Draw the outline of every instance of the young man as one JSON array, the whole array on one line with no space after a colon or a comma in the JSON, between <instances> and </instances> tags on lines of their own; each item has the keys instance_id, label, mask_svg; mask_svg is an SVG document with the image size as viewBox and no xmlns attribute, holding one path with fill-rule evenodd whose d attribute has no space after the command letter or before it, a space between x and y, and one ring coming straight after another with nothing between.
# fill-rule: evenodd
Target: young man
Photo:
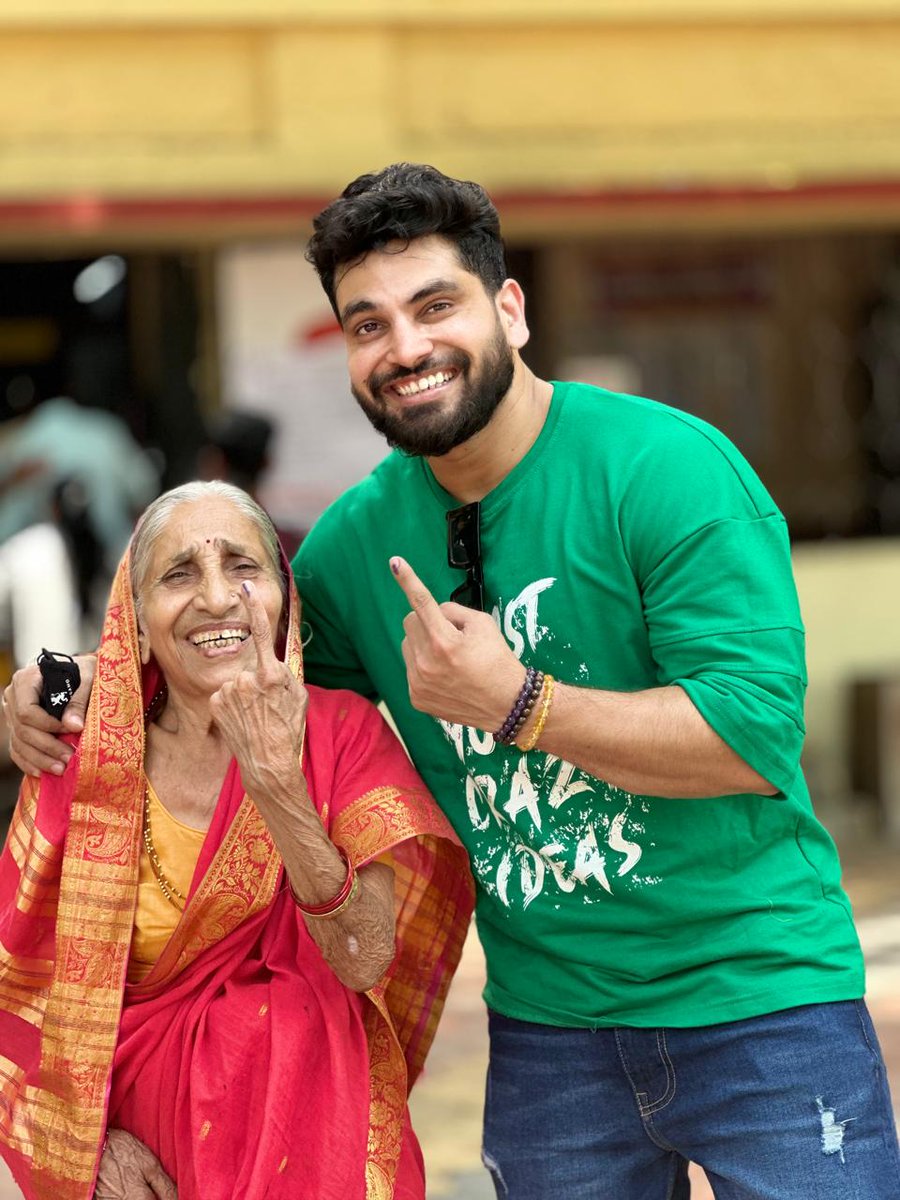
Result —
<instances>
[{"instance_id":1,"label":"young man","mask_svg":"<svg viewBox=\"0 0 900 1200\"><path fill-rule=\"evenodd\" d=\"M483 190L429 168L402 164L357 180L317 218L309 253L344 329L352 390L364 412L397 450L321 518L294 561L309 631L307 677L385 699L423 775L467 846L478 885L478 929L487 957L491 1044L483 1152L499 1196L520 1200L686 1197L688 1159L700 1162L726 1200L810 1200L821 1195L894 1198L900 1186L897 1145L884 1067L864 1004L862 960L833 844L813 814L799 765L804 684L803 638L783 518L746 462L722 434L690 416L646 400L536 379L519 357L528 336L521 289L506 277L497 214ZM25 766L49 766L53 725L35 716L13 744ZM23 688L10 701L21 713Z\"/></svg>"}]
</instances>

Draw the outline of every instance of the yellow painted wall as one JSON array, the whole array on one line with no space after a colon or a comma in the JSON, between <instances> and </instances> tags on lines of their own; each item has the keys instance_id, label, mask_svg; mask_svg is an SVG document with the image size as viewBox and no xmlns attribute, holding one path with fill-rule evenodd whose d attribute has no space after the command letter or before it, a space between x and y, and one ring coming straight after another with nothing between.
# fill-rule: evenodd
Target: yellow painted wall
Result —
<instances>
[{"instance_id":1,"label":"yellow painted wall","mask_svg":"<svg viewBox=\"0 0 900 1200\"><path fill-rule=\"evenodd\" d=\"M506 192L733 185L788 187L817 180L900 179L900 2L885 0L440 0L3 0L0 20L0 200L92 193L107 197L326 195L361 170L400 158L423 159Z\"/></svg>"},{"instance_id":2,"label":"yellow painted wall","mask_svg":"<svg viewBox=\"0 0 900 1200\"><path fill-rule=\"evenodd\" d=\"M629 215L534 207L529 224L512 215L505 227L552 238L621 223L657 231L679 227L679 210L665 205L665 191L716 186L784 189L820 182L900 181L900 0L2 0L0 24L0 202L59 198L248 197L326 197L359 172L398 159L426 160L506 194L646 188L663 192L662 205ZM900 595L900 544L888 542L800 546L794 560L809 633L809 759L815 782L836 797L847 787L845 703L847 685L859 674L900 670L900 650L890 598ZM861 205L856 217L897 227L900 199L874 213ZM796 231L815 216L795 207L777 219ZM767 219L749 207L736 219L748 228ZM856 211L843 199L833 219L845 223ZM712 210L702 219L728 222Z\"/></svg>"}]
</instances>

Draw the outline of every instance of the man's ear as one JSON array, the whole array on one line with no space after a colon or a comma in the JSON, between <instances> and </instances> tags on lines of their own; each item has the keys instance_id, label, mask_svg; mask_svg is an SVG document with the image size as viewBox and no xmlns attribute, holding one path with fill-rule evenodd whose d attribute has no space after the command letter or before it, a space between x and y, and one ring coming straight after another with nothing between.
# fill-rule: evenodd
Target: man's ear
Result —
<instances>
[{"instance_id":1,"label":"man's ear","mask_svg":"<svg viewBox=\"0 0 900 1200\"><path fill-rule=\"evenodd\" d=\"M495 296L495 302L501 323L511 348L520 349L528 342L530 335L525 316L525 298L520 286L514 279L506 279Z\"/></svg>"}]
</instances>

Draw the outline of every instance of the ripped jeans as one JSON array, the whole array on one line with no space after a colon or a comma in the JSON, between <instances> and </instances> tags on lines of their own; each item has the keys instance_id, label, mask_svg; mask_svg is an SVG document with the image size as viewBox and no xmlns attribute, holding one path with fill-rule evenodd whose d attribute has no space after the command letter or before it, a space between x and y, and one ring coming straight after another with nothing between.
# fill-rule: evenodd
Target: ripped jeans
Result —
<instances>
[{"instance_id":1,"label":"ripped jeans","mask_svg":"<svg viewBox=\"0 0 900 1200\"><path fill-rule=\"evenodd\" d=\"M491 1053L487 1082L483 1158L501 1200L685 1200L691 1194L686 1169L689 1160L703 1165L718 1200L895 1200L900 1196L900 1157L884 1063L864 1001L809 1005L732 1023L689 1029L573 1029L526 1023L489 1012Z\"/></svg>"}]
</instances>

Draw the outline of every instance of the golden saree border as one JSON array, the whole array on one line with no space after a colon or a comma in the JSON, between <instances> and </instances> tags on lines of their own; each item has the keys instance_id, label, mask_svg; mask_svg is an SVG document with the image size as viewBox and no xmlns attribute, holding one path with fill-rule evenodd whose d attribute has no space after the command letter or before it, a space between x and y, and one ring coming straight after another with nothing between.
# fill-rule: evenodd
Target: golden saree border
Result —
<instances>
[{"instance_id":1,"label":"golden saree border","mask_svg":"<svg viewBox=\"0 0 900 1200\"><path fill-rule=\"evenodd\" d=\"M360 796L333 819L330 835L347 853L356 867L388 854L394 871L398 945L403 946L385 979L365 994L370 1002L364 1014L370 1061L370 1109L366 1179L368 1200L391 1200L400 1157L407 1096L436 1030L449 984L462 951L466 923L456 919L463 906L470 913L473 896L462 847L458 847L461 862L457 863L459 902L455 903L438 885L455 867L439 868L440 845L450 845L435 835L449 833L449 827L438 829L433 802L428 792L382 786ZM414 838L435 868L425 881L391 850ZM442 973L434 969L439 961L447 966Z\"/></svg>"},{"instance_id":2,"label":"golden saree border","mask_svg":"<svg viewBox=\"0 0 900 1200\"><path fill-rule=\"evenodd\" d=\"M405 1059L383 996L376 988L366 994L371 1003L364 1013L364 1022L369 1048L370 1070L370 1104L366 1170L366 1200L391 1200L402 1147L402 1138L407 1099L407 1076Z\"/></svg>"},{"instance_id":3,"label":"golden saree border","mask_svg":"<svg viewBox=\"0 0 900 1200\"><path fill-rule=\"evenodd\" d=\"M362 865L385 852L399 842L418 835L422 828L422 822L430 816L431 799L427 792L415 793L408 789L403 790L387 785L383 785L364 794L336 815L331 825L331 838L350 854L355 866Z\"/></svg>"},{"instance_id":4,"label":"golden saree border","mask_svg":"<svg viewBox=\"0 0 900 1200\"><path fill-rule=\"evenodd\" d=\"M38 829L35 823L39 785L34 777L25 777L20 792L20 797L13 814L8 834L7 849L20 872L19 885L15 901L16 909L24 915L36 911L39 916L55 916L58 893L59 871L62 859L62 847L53 845Z\"/></svg>"},{"instance_id":5,"label":"golden saree border","mask_svg":"<svg viewBox=\"0 0 900 1200\"><path fill-rule=\"evenodd\" d=\"M100 645L94 687L76 757L78 770L60 875L54 973L43 1021L41 1051L41 1087L22 1101L33 1130L34 1195L71 1200L91 1197L106 1117L108 1089L117 1038L132 928L140 850L144 740L140 664L129 579L130 557L127 553L115 577Z\"/></svg>"},{"instance_id":6,"label":"golden saree border","mask_svg":"<svg viewBox=\"0 0 900 1200\"><path fill-rule=\"evenodd\" d=\"M0 1134L7 1145L17 1153L27 1158L33 1154L33 1146L31 1125L27 1118L25 1106L17 1106L7 1102L7 1098L17 1097L21 1093L29 1094L33 1089L28 1088L24 1081L24 1070L18 1065L0 1054Z\"/></svg>"},{"instance_id":7,"label":"golden saree border","mask_svg":"<svg viewBox=\"0 0 900 1200\"><path fill-rule=\"evenodd\" d=\"M53 976L53 960L11 953L0 941L0 1007L4 1012L18 1017L39 1028L43 1020ZM6 1095L0 1082L0 1097Z\"/></svg>"}]
</instances>

